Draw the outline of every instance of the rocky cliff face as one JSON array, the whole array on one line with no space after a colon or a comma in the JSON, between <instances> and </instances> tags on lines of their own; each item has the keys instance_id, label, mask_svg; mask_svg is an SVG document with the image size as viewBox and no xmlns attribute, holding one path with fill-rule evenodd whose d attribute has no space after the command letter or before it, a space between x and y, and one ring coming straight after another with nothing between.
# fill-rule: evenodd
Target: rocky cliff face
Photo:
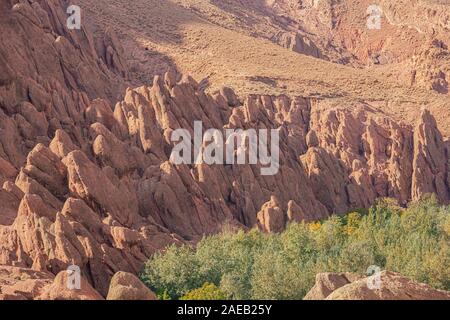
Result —
<instances>
[{"instance_id":1,"label":"rocky cliff face","mask_svg":"<svg viewBox=\"0 0 450 320\"><path fill-rule=\"evenodd\" d=\"M375 3L371 1L332 0L324 1L308 0L304 1L288 0L272 0L267 2L274 11L280 15L286 16L299 23L302 29L308 33L318 35L330 47L340 48L341 52L347 52L350 58L346 61L357 65L361 63L365 65L383 65L400 69L397 74L404 74L404 82L415 86L422 87L444 94L448 94L448 49L450 25L450 3L446 1L432 1L414 0L398 1L386 0ZM370 16L379 16L379 28L369 29L367 23L371 23ZM374 5L378 6L376 10L368 9ZM321 50L325 52L326 45L322 45Z\"/></svg>"},{"instance_id":2,"label":"rocky cliff face","mask_svg":"<svg viewBox=\"0 0 450 320\"><path fill-rule=\"evenodd\" d=\"M226 223L245 228L258 226L269 232L281 231L288 221L310 221L368 206L378 197L393 197L404 203L435 192L442 204L450 201L450 144L440 133L432 115L425 109L414 128L395 121L364 103L334 106L332 101L299 97L256 95L238 98L231 89L225 88L213 95L205 94L195 80L172 71L155 78L152 85L126 89L128 71L121 46L113 32L107 31L94 36L87 30L69 31L65 25L64 2L53 0L34 1L0 1L0 7L0 196L0 265L15 267L14 272L30 274L30 293L24 298L35 298L51 291L41 288L63 281L53 278L72 264L79 265L88 284L106 297L112 276L119 271L137 274L146 258L169 244L195 241L205 234L216 232ZM202 121L205 128L277 129L280 134L280 166L278 175L262 176L257 165L175 165L168 160L172 149L171 133L179 127L193 132L194 121ZM8 281L0 285L0 294L15 295L8 288Z\"/></svg>"}]
</instances>

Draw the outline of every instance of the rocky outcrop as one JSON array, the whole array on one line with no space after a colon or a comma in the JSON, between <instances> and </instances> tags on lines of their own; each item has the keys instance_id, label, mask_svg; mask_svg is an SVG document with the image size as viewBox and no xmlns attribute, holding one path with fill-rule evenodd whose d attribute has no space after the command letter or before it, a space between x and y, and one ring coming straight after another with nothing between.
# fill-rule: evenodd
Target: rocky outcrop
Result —
<instances>
[{"instance_id":1,"label":"rocky outcrop","mask_svg":"<svg viewBox=\"0 0 450 320\"><path fill-rule=\"evenodd\" d=\"M434 289L427 285L415 282L394 272L384 271L367 278L355 277L349 279L345 274L319 274L316 279L316 283L313 289L307 295L304 299L311 300L406 300L450 300L450 292Z\"/></svg>"},{"instance_id":2,"label":"rocky outcrop","mask_svg":"<svg viewBox=\"0 0 450 320\"><path fill-rule=\"evenodd\" d=\"M441 94L449 94L450 55L447 44L437 39L428 40L420 49L419 53L412 57L411 60L406 62L405 64L410 76L410 84L416 86L424 87L428 89L433 90Z\"/></svg>"},{"instance_id":3,"label":"rocky outcrop","mask_svg":"<svg viewBox=\"0 0 450 320\"><path fill-rule=\"evenodd\" d=\"M53 280L51 284L43 288L41 293L35 300L103 300L102 296L94 289L92 287L87 280L81 277L80 284L80 288L70 288L69 284L70 282L69 276L71 275L69 271L61 271Z\"/></svg>"},{"instance_id":4,"label":"rocky outcrop","mask_svg":"<svg viewBox=\"0 0 450 320\"><path fill-rule=\"evenodd\" d=\"M51 285L54 277L51 273L36 271L33 270L10 266L0 266L0 300L27 300L34 299L39 296L44 287Z\"/></svg>"},{"instance_id":5,"label":"rocky outcrop","mask_svg":"<svg viewBox=\"0 0 450 320\"><path fill-rule=\"evenodd\" d=\"M141 282L135 275L128 273L122 272L118 272L113 276L108 293L107 300L157 300L156 295Z\"/></svg>"},{"instance_id":6,"label":"rocky outcrop","mask_svg":"<svg viewBox=\"0 0 450 320\"><path fill-rule=\"evenodd\" d=\"M298 33L292 33L286 32L284 33L280 33L274 36L273 41L277 43L283 47L291 50L296 52L322 59L329 59L323 55L320 49L313 43L311 39L302 35Z\"/></svg>"},{"instance_id":7,"label":"rocky outcrop","mask_svg":"<svg viewBox=\"0 0 450 320\"><path fill-rule=\"evenodd\" d=\"M121 91L127 72L118 41L111 32L95 39L87 29L69 31L64 24L65 16L58 1L1 2L0 39L0 120L0 264L32 272L31 289L52 283L53 287L33 295L18 293L18 298L72 298L61 286L68 265L77 265L87 283L103 297L107 296L113 275L120 271L137 274L148 257L170 244L194 243L206 234L218 232L225 223L248 229L259 225L266 232L280 232L289 221L311 221L370 205L378 197L395 197L403 204L434 192L442 202L448 204L450 183L448 142L442 137L432 116L425 111L415 129L398 122L362 103L350 106L336 106L327 101L285 96L252 95L238 98L232 89L225 88L214 94L206 94L191 77L179 75L173 70L162 76L155 77L153 84ZM215 128L222 132L228 129L274 129L280 134L278 174L261 175L262 163L238 165L175 164L169 160L175 143L170 139L175 129L185 129L193 134L195 121L201 121L204 130ZM85 297L93 297L92 289L87 291ZM16 296L9 288L5 295Z\"/></svg>"},{"instance_id":8,"label":"rocky outcrop","mask_svg":"<svg viewBox=\"0 0 450 320\"><path fill-rule=\"evenodd\" d=\"M337 274L335 273L320 273L316 275L315 285L307 294L304 298L304 300L324 300L332 293L336 290L349 284L355 281L357 281L364 278L356 274L348 273Z\"/></svg>"},{"instance_id":9,"label":"rocky outcrop","mask_svg":"<svg viewBox=\"0 0 450 320\"><path fill-rule=\"evenodd\" d=\"M414 150L412 186L413 193L413 197L417 199L427 193L436 193L440 201L445 203L450 200L450 187L448 184L448 180L450 172L448 150L442 136L437 128L437 124L435 120L427 110L424 110L421 115L421 118L414 131Z\"/></svg>"},{"instance_id":10,"label":"rocky outcrop","mask_svg":"<svg viewBox=\"0 0 450 320\"><path fill-rule=\"evenodd\" d=\"M271 200L263 205L260 212L257 213L258 224L261 229L269 233L274 233L283 231L285 229L286 221L286 215L280 207L278 201L275 197L271 197Z\"/></svg>"},{"instance_id":11,"label":"rocky outcrop","mask_svg":"<svg viewBox=\"0 0 450 320\"><path fill-rule=\"evenodd\" d=\"M169 73L164 79L157 77L153 86L128 90L124 100L116 105L114 112L104 107L80 120L86 131L57 129L48 147L39 142L25 157L23 166L19 167L15 183L7 180L5 192L10 198L11 210L1 229L1 256L3 264L22 266L58 274L71 264L79 265L92 285L106 297L111 277L118 271L137 273L143 262L153 253L170 243L196 240L206 233L215 233L222 224L232 221L247 227L259 226L267 232L281 232L288 221L312 221L337 213L344 213L354 208L367 207L378 197L394 197L405 203L429 193L436 193L442 202L448 202L448 172L446 146L431 115L425 111L415 130L374 112L366 105L357 105L353 110L346 108L331 108L324 103L285 97L251 96L241 105L237 106L232 94L209 96L198 90L193 79L185 77L178 82L171 81ZM194 120L201 120L206 128L267 128L279 130L281 136L279 173L273 176L261 176L260 165L211 166L206 164L188 165L175 165L169 161L171 146L170 132L178 128L193 130ZM419 168L428 172L422 176Z\"/></svg>"},{"instance_id":12,"label":"rocky outcrop","mask_svg":"<svg viewBox=\"0 0 450 320\"><path fill-rule=\"evenodd\" d=\"M273 0L269 2L273 11L278 15L285 25L291 25L296 22L300 25L303 32L309 35L314 34L318 38L313 38L322 53L328 52L324 49L334 47L341 59L334 59L342 63L348 63L357 66L361 63L368 65L389 65L394 70L398 68L398 73L405 75L401 82L433 90L443 94L448 94L448 78L449 66L448 62L449 26L450 10L446 1L434 1L418 0L413 2L406 0L383 0L376 3L368 1L334 1L328 0L320 1ZM314 47L308 46L308 38L304 39L299 35L295 38L283 33L280 43L286 47L300 47L304 49L297 51L316 56Z\"/></svg>"},{"instance_id":13,"label":"rocky outcrop","mask_svg":"<svg viewBox=\"0 0 450 320\"><path fill-rule=\"evenodd\" d=\"M48 272L36 271L31 269L8 266L0 266L0 300L103 300L102 296L83 278L80 279L80 286L76 288L71 288L69 281L70 272L66 271L62 271L56 276Z\"/></svg>"}]
</instances>

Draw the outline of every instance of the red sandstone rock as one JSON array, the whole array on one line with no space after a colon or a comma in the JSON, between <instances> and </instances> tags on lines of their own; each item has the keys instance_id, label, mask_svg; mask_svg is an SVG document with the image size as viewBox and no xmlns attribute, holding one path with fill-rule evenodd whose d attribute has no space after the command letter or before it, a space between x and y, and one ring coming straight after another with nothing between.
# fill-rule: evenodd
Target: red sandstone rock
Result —
<instances>
[{"instance_id":1,"label":"red sandstone rock","mask_svg":"<svg viewBox=\"0 0 450 320\"><path fill-rule=\"evenodd\" d=\"M355 274L345 273L341 274L327 273L321 273L316 275L316 281L314 286L308 293L304 298L304 300L323 300L336 290L349 284L356 281L364 278Z\"/></svg>"},{"instance_id":2,"label":"red sandstone rock","mask_svg":"<svg viewBox=\"0 0 450 320\"><path fill-rule=\"evenodd\" d=\"M42 289L42 293L37 297L37 300L103 300L102 296L94 289L91 286L84 278L81 278L80 289L72 289L68 286L70 271L62 271L54 278L53 282Z\"/></svg>"},{"instance_id":3,"label":"red sandstone rock","mask_svg":"<svg viewBox=\"0 0 450 320\"><path fill-rule=\"evenodd\" d=\"M443 204L450 201L449 145L442 136L432 115L425 111L414 128L397 122L362 103L347 107L331 106L327 100L319 102L300 97L253 95L239 99L231 89L225 87L213 96L199 90L195 80L172 71L147 86L125 90L125 78L128 72L120 43L112 31L93 37L87 28L79 32L68 31L64 23L66 17L57 0L41 0L32 3L12 1L0 3L0 13L9 17L0 21L0 180L0 264L43 271L24 286L29 293L10 291L5 298L35 298L36 288L58 276L54 284L45 291L43 298L72 298L62 287L66 268L73 263L79 266L87 283L103 296L107 295L113 275L120 271L136 274L150 255L170 244L196 241L204 235L216 232L226 223L249 229L259 224L266 232L281 232L288 221L312 221L356 208L367 207L378 197L396 197L402 204L434 192ZM174 143L169 139L173 130L184 128L192 132L195 120L202 120L205 129L277 129L280 133L280 170L276 176L260 176L260 165L174 165L168 160ZM84 294L85 298L99 297L89 288Z\"/></svg>"},{"instance_id":4,"label":"red sandstone rock","mask_svg":"<svg viewBox=\"0 0 450 320\"><path fill-rule=\"evenodd\" d=\"M304 299L313 300L408 300L450 300L450 292L434 289L427 285L415 282L394 272L384 271L379 274L366 278L352 276L350 279L346 274L321 274L317 276L316 283L313 289L307 295Z\"/></svg>"},{"instance_id":5,"label":"red sandstone rock","mask_svg":"<svg viewBox=\"0 0 450 320\"><path fill-rule=\"evenodd\" d=\"M107 298L107 300L157 300L156 295L141 282L135 275L128 273L122 272L118 272L112 278Z\"/></svg>"},{"instance_id":6,"label":"red sandstone rock","mask_svg":"<svg viewBox=\"0 0 450 320\"><path fill-rule=\"evenodd\" d=\"M54 277L51 273L45 272L34 271L30 269L8 266L0 266L0 300L29 300L36 299L44 288L52 283Z\"/></svg>"},{"instance_id":7,"label":"red sandstone rock","mask_svg":"<svg viewBox=\"0 0 450 320\"><path fill-rule=\"evenodd\" d=\"M257 215L258 220L260 228L265 231L270 233L273 232L280 232L284 230L286 223L286 215L279 206L278 200L274 197L271 197L271 200L263 205L260 212Z\"/></svg>"}]
</instances>

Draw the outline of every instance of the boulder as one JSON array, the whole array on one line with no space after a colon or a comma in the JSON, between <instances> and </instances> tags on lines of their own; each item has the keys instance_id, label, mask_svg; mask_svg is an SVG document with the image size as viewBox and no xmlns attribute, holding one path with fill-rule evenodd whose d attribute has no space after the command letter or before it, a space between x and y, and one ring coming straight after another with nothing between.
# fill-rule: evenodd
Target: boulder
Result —
<instances>
[{"instance_id":1,"label":"boulder","mask_svg":"<svg viewBox=\"0 0 450 320\"><path fill-rule=\"evenodd\" d=\"M270 201L266 203L262 206L261 211L257 215L259 225L262 230L266 232L281 232L284 230L286 222L286 215L280 207L278 200L275 196L272 196Z\"/></svg>"},{"instance_id":2,"label":"boulder","mask_svg":"<svg viewBox=\"0 0 450 320\"><path fill-rule=\"evenodd\" d=\"M81 285L79 289L75 288L74 289L69 285L70 279L69 277L71 276L73 271L69 271L65 270L67 271L62 271L54 278L53 282L42 289L42 293L37 297L37 300L105 300L82 276L80 283Z\"/></svg>"},{"instance_id":3,"label":"boulder","mask_svg":"<svg viewBox=\"0 0 450 320\"><path fill-rule=\"evenodd\" d=\"M351 274L318 274L316 278L316 284L305 297L305 300L450 300L450 292L435 289L425 284L416 282L397 273L387 271L383 271L368 277L362 277Z\"/></svg>"},{"instance_id":4,"label":"boulder","mask_svg":"<svg viewBox=\"0 0 450 320\"><path fill-rule=\"evenodd\" d=\"M304 300L323 300L329 296L333 292L339 288L351 283L350 282L363 278L355 274L345 273L335 274L337 273L320 273L316 275L316 281L314 286L308 293L304 298Z\"/></svg>"},{"instance_id":5,"label":"boulder","mask_svg":"<svg viewBox=\"0 0 450 320\"><path fill-rule=\"evenodd\" d=\"M123 272L118 272L112 278L108 293L107 300L157 300L156 295L148 288L134 275L129 273Z\"/></svg>"}]
</instances>

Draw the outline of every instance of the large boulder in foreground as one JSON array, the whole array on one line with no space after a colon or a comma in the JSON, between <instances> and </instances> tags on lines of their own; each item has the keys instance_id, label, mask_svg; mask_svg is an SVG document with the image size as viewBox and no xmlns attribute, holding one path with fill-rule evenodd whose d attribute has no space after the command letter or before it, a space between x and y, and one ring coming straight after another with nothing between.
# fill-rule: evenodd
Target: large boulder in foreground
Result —
<instances>
[{"instance_id":1,"label":"large boulder in foreground","mask_svg":"<svg viewBox=\"0 0 450 320\"><path fill-rule=\"evenodd\" d=\"M286 223L286 215L280 207L278 199L274 196L272 196L270 201L266 202L262 207L260 212L257 213L258 224L261 230L269 233L274 232L281 232L285 229Z\"/></svg>"},{"instance_id":2,"label":"large boulder in foreground","mask_svg":"<svg viewBox=\"0 0 450 320\"><path fill-rule=\"evenodd\" d=\"M434 289L425 284L415 282L412 280L394 272L384 271L380 273L366 278L357 279L352 281L341 274L319 274L316 279L316 284L306 296L305 299L314 300L450 300L450 292ZM330 292L331 288L335 290Z\"/></svg>"},{"instance_id":3,"label":"large boulder in foreground","mask_svg":"<svg viewBox=\"0 0 450 320\"><path fill-rule=\"evenodd\" d=\"M44 271L40 271L24 268L9 266L0 266L0 300L104 300L102 296L82 277L80 279L80 289L70 289L69 284L70 280L69 276L71 271L61 271L56 277L51 273Z\"/></svg>"},{"instance_id":4,"label":"large boulder in foreground","mask_svg":"<svg viewBox=\"0 0 450 320\"><path fill-rule=\"evenodd\" d=\"M40 293L43 288L51 284L54 277L51 273L42 271L37 271L29 269L11 266L0 266L0 300L31 300L36 298Z\"/></svg>"},{"instance_id":5,"label":"large boulder in foreground","mask_svg":"<svg viewBox=\"0 0 450 320\"><path fill-rule=\"evenodd\" d=\"M87 280L81 277L80 285L80 289L70 289L68 285L70 281L69 276L71 275L70 271L67 270L59 272L53 281L53 283L43 288L41 295L36 300L104 300L104 298L89 284Z\"/></svg>"},{"instance_id":6,"label":"large boulder in foreground","mask_svg":"<svg viewBox=\"0 0 450 320\"><path fill-rule=\"evenodd\" d=\"M157 300L156 295L149 289L134 275L130 273L124 272L117 272L112 278L107 298L107 300Z\"/></svg>"},{"instance_id":7,"label":"large boulder in foreground","mask_svg":"<svg viewBox=\"0 0 450 320\"><path fill-rule=\"evenodd\" d=\"M308 293L303 300L323 300L336 290L342 287L362 278L361 276L355 274L349 273L320 273L316 275L316 282L314 286Z\"/></svg>"}]
</instances>

